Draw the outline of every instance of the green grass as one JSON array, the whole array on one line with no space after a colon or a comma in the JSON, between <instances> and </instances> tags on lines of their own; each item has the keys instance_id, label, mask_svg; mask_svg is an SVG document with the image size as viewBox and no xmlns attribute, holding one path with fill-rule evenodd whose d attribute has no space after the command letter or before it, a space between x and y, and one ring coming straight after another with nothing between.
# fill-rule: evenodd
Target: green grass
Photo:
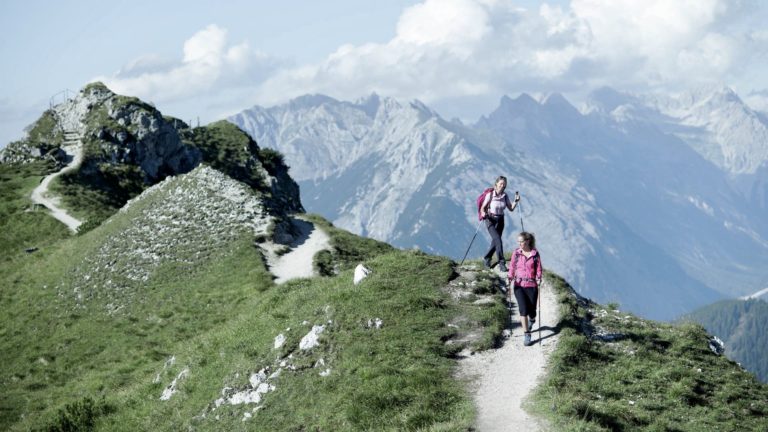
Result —
<instances>
[{"instance_id":1,"label":"green grass","mask_svg":"<svg viewBox=\"0 0 768 432\"><path fill-rule=\"evenodd\" d=\"M698 323L705 327L711 333L718 336L723 340L726 349L725 354L730 358L742 364L746 369L751 371L764 383L768 382L768 328L768 303L758 299L745 300L725 300L703 307L684 316L680 321L684 322L689 321Z\"/></svg>"},{"instance_id":2,"label":"green grass","mask_svg":"<svg viewBox=\"0 0 768 432\"><path fill-rule=\"evenodd\" d=\"M80 172L67 173L60 176L50 183L49 191L61 198L61 207L66 209L71 214L88 225L83 231L93 229L113 214L129 200L139 194L145 186L140 174L135 167L125 166L114 166L107 168L98 176L85 176Z\"/></svg>"},{"instance_id":3,"label":"green grass","mask_svg":"<svg viewBox=\"0 0 768 432\"><path fill-rule=\"evenodd\" d=\"M55 288L61 276L72 270L66 258L77 256L80 242L89 240L87 236L62 245L60 251L36 262L30 262L11 277L10 292L4 292L4 310L3 327L6 333L2 341L5 393L2 397L3 412L28 413L29 421L50 416L50 409L86 395L99 399L145 375L154 363L164 361L179 343L224 323L233 315L248 309L249 299L271 284L270 277L260 265L262 259L254 247L246 241L231 245L235 251L212 256L208 263L191 272L187 269L163 268L156 272L150 285L132 297L132 301L116 315L106 314L101 296L82 307L77 307ZM239 272L232 272L231 268L241 268Z\"/></svg>"},{"instance_id":4,"label":"green grass","mask_svg":"<svg viewBox=\"0 0 768 432\"><path fill-rule=\"evenodd\" d=\"M3 252L0 272L13 263L24 258L27 254L24 250L36 248L44 250L52 243L58 240L69 236L69 232L66 226L49 216L46 209L33 206L30 197L32 191L52 168L52 163L43 161L32 164L16 165L0 164L0 248Z\"/></svg>"},{"instance_id":5,"label":"green grass","mask_svg":"<svg viewBox=\"0 0 768 432\"><path fill-rule=\"evenodd\" d=\"M296 281L265 291L247 312L233 318L226 325L182 346L177 355L177 367L167 373L162 384L152 384L147 380L122 394L118 405L135 406L135 410L123 410L102 420L107 430L142 430L157 424L167 425L168 429L230 430L413 430L444 425L456 430L466 429L473 410L463 388L451 378L454 365L441 338L450 331L444 324L454 311L437 289L453 275L450 261L415 253L398 251L381 255L367 263L375 272L357 287L351 284L351 271L342 272L338 277ZM267 367L277 371L281 361L287 361L297 370L283 369L279 377L271 381L277 388L265 396L263 407L247 423L242 421L244 414L252 412L252 405L224 405L214 410L214 403L224 387L245 388L250 374ZM163 388L182 368L189 368L191 375L183 383L180 394L163 403L156 401ZM299 342L313 325L326 325L319 347L304 352L298 349ZM282 349L274 349L274 338L282 333L288 339ZM371 318L380 318L383 322L381 329L369 328L366 323ZM319 375L327 368L331 370L327 378ZM315 367L322 357L324 365Z\"/></svg>"},{"instance_id":6,"label":"green grass","mask_svg":"<svg viewBox=\"0 0 768 432\"><path fill-rule=\"evenodd\" d=\"M62 130L56 127L57 123L54 114L51 110L46 110L34 124L28 134L28 142L33 145L39 146L43 149L43 153L46 153L54 148L59 147L63 142L64 138Z\"/></svg>"},{"instance_id":7,"label":"green grass","mask_svg":"<svg viewBox=\"0 0 768 432\"><path fill-rule=\"evenodd\" d=\"M358 264L378 255L396 250L390 245L373 239L360 237L338 228L328 221L317 214L308 214L304 217L329 234L332 250L321 253L316 256L314 262L314 268L320 275L331 276L341 271L355 268Z\"/></svg>"},{"instance_id":8,"label":"green grass","mask_svg":"<svg viewBox=\"0 0 768 432\"><path fill-rule=\"evenodd\" d=\"M71 236L65 226L42 211L30 211L29 193L52 167L42 162L25 165L0 165L0 245L3 251L0 272L0 430L340 430L410 430L449 431L470 430L476 413L466 388L454 378L456 353L463 348L479 350L495 346L508 318L491 271L459 276L452 261L412 251L399 251L384 243L351 235L314 214L307 217L329 233L333 250L316 255L315 268L324 276L274 285L252 231L225 227L224 220L202 229L165 230L140 216L170 200L167 190L159 189L81 236ZM645 320L576 298L563 279L547 274L558 291L561 311L560 342L550 361L549 374L531 399L531 409L551 420L557 431L630 430L766 430L767 388L726 358L709 352L706 332L694 325L674 326ZM215 400L249 389L249 377L264 370L272 387L259 404L219 405ZM156 266L146 267L145 279L131 279L131 272L144 265L130 257L137 249L130 244L150 238L168 240ZM324 326L318 347L301 351L299 342L316 324ZM89 208L88 187L74 198L90 215L110 206L96 199ZM374 272L360 285L352 285L352 270L362 262ZM208 193L181 175L168 185ZM159 399L165 388L178 376L177 393L165 402ZM468 292L464 301L453 301L448 286ZM190 219L206 219L193 211L200 202L188 202ZM278 334L286 338L281 348L273 347ZM474 333L472 342L449 343ZM479 297L491 298L487 303L473 303ZM135 235L134 227L149 228ZM381 328L368 324L379 319Z\"/></svg>"},{"instance_id":9,"label":"green grass","mask_svg":"<svg viewBox=\"0 0 768 432\"><path fill-rule=\"evenodd\" d=\"M202 152L204 160L214 168L227 174L243 182L260 191L267 191L269 188L263 175L256 167L259 163L258 156L258 146L250 137L233 124L226 121L219 121L204 127L193 128L192 144Z\"/></svg>"},{"instance_id":10,"label":"green grass","mask_svg":"<svg viewBox=\"0 0 768 432\"><path fill-rule=\"evenodd\" d=\"M476 304L466 301L459 304L464 311L464 315L469 319L463 324L470 329L479 330L481 335L478 339L470 344L469 348L473 351L481 351L497 347L501 341L503 330L508 326L509 313L504 303L504 299L499 286L505 282L499 279L495 274L487 271L476 274L475 284L472 288L472 292L477 295L493 296L495 301L486 303ZM482 265L477 263L478 268Z\"/></svg>"},{"instance_id":11,"label":"green grass","mask_svg":"<svg viewBox=\"0 0 768 432\"><path fill-rule=\"evenodd\" d=\"M632 431L636 430L659 431L702 431L737 430L764 431L768 425L768 387L758 382L755 377L724 357L715 354L708 349L709 337L701 326L693 325L675 326L647 320L586 301L578 301L564 281L550 273L549 277L558 291L562 319L559 345L552 356L546 381L538 387L529 406L540 415L550 418L557 431Z\"/></svg>"},{"instance_id":12,"label":"green grass","mask_svg":"<svg viewBox=\"0 0 768 432\"><path fill-rule=\"evenodd\" d=\"M70 236L64 227L49 216L22 212L27 194L42 176L29 167L21 171L6 171L4 208L7 224L44 247L34 253L17 252L0 265L0 384L0 430L127 430L467 430L476 414L465 388L453 378L455 346L444 343L458 331L446 324L469 312L476 326L490 307L455 304L440 288L456 277L451 260L410 251L398 251L386 244L348 234L318 217L311 218L329 232L334 249L330 256L335 275L274 285L251 233L217 233L219 244L192 232L185 232L198 246L183 243L165 253L180 259L167 259L149 273L149 280L133 283L120 275L132 267L118 251L137 217L167 200L162 190L144 197L106 223L80 236ZM279 370L283 361L281 376L268 381L276 388L265 395L258 411L253 413L253 405L214 405L226 386L233 392L247 389L249 376L262 369ZM299 341L315 325L325 325L318 347L308 351L299 350ZM375 271L361 285L352 285L352 268L360 261ZM159 400L164 389L183 369L190 369L170 401ZM4 237L2 246L16 250L28 240ZM284 346L274 350L274 339L280 333L287 338ZM46 222L61 230L34 231ZM119 281L122 291L112 292L108 280ZM186 186L183 176L171 183L174 188ZM374 318L384 322L380 329L367 325ZM74 288L88 295L78 301ZM114 271L99 270L106 262ZM246 412L254 417L243 422Z\"/></svg>"}]
</instances>

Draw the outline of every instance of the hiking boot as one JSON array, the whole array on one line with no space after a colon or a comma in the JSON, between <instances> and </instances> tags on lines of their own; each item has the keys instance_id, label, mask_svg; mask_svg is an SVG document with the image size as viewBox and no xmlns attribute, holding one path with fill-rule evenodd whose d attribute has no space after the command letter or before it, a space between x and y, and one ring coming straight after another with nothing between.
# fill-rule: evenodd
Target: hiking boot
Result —
<instances>
[{"instance_id":1,"label":"hiking boot","mask_svg":"<svg viewBox=\"0 0 768 432\"><path fill-rule=\"evenodd\" d=\"M503 273L507 273L508 271L508 270L504 262L505 261L499 261L499 266L498 264L499 270Z\"/></svg>"},{"instance_id":2,"label":"hiking boot","mask_svg":"<svg viewBox=\"0 0 768 432\"><path fill-rule=\"evenodd\" d=\"M527 333L524 333L524 343L523 341L524 346L529 346L532 344L531 341L531 335L529 332L525 332Z\"/></svg>"},{"instance_id":3,"label":"hiking boot","mask_svg":"<svg viewBox=\"0 0 768 432\"><path fill-rule=\"evenodd\" d=\"M491 268L491 259L486 257L483 262L484 262L484 267L487 268Z\"/></svg>"}]
</instances>

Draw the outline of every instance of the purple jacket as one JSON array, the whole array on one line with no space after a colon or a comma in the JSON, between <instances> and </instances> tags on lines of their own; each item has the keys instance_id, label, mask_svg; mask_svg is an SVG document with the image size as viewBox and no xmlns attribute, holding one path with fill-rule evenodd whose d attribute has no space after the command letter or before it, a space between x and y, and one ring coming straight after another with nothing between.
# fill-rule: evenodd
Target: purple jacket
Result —
<instances>
[{"instance_id":1,"label":"purple jacket","mask_svg":"<svg viewBox=\"0 0 768 432\"><path fill-rule=\"evenodd\" d=\"M517 248L513 253L508 268L508 279L513 280L516 285L528 288L538 286L538 282L541 280L543 271L540 257L536 249L532 249L530 257L526 258L521 248Z\"/></svg>"}]
</instances>

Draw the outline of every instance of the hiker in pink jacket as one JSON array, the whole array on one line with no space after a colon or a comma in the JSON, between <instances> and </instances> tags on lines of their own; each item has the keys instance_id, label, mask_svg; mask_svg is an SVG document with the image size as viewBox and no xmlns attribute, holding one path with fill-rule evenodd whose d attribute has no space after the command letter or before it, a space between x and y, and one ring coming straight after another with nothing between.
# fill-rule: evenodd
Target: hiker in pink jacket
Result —
<instances>
[{"instance_id":1,"label":"hiker in pink jacket","mask_svg":"<svg viewBox=\"0 0 768 432\"><path fill-rule=\"evenodd\" d=\"M518 305L521 324L524 331L524 346L531 346L531 328L535 322L537 314L536 307L543 270L540 257L535 247L535 238L533 234L526 232L521 232L517 239L519 246L513 253L510 261L508 273L508 285L514 286L512 290L507 290L513 292Z\"/></svg>"}]
</instances>

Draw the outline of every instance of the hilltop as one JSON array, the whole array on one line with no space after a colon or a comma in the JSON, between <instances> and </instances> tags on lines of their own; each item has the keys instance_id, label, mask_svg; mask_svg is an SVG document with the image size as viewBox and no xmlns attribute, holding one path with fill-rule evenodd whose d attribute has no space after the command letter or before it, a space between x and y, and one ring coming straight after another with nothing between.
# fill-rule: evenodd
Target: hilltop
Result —
<instances>
[{"instance_id":1,"label":"hilltop","mask_svg":"<svg viewBox=\"0 0 768 432\"><path fill-rule=\"evenodd\" d=\"M302 211L297 186L290 176L281 155L272 150L260 148L249 136L228 122L218 122L206 126L193 128L177 118L165 116L151 105L134 97L119 96L97 81L85 86L75 97L44 112L39 119L28 128L29 132L24 139L11 143L0 151L0 162L9 165L23 165L38 164L46 174L60 171L72 158L72 154L77 153L80 160L76 167L63 174L51 184L52 193L60 196L62 207L86 223L85 230L98 224L144 190L169 176L186 173L202 163L206 164L250 186L264 197L269 211L279 216L289 211Z\"/></svg>"}]
</instances>

